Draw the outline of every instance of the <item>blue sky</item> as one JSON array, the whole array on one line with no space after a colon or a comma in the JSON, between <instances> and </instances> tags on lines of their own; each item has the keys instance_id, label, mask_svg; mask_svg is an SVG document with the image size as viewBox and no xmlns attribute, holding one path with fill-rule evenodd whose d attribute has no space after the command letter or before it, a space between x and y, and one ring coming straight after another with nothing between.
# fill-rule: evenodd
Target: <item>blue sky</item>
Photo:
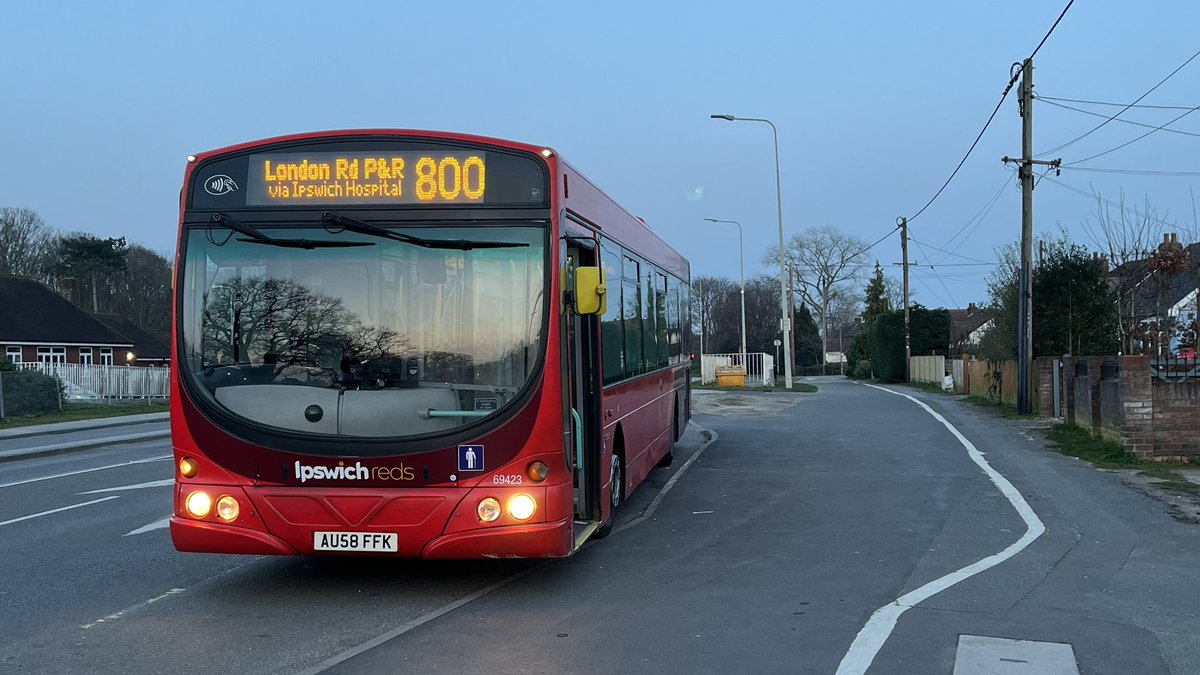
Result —
<instances>
[{"instance_id":1,"label":"blue sky","mask_svg":"<svg viewBox=\"0 0 1200 675\"><path fill-rule=\"evenodd\" d=\"M760 261L777 234L772 136L767 125L710 120L713 112L771 119L779 128L785 232L789 236L813 225L831 225L872 242L893 229L897 216L914 214L944 182L997 102L1012 64L1028 55L1061 11L1063 2L864 2L462 3L233 3L210 0L203 3L23 3L6 6L0 26L4 103L0 108L0 205L34 208L53 228L125 237L165 253L173 252L185 155L259 137L309 130L366 127L428 128L468 132L550 145L693 261L693 274L737 275L737 233L703 218L738 219L745 228L747 274L772 271ZM1195 53L1200 3L1079 0L1036 58L1036 89L1040 95L1126 103L1135 99ZM1020 120L1012 94L977 149L946 192L912 224L912 259L941 264L914 270L916 300L935 307L986 301L987 266L936 251L935 246L990 263L996 248L1020 236L1020 195L999 157L1020 154ZM1066 170L1055 181L1140 206L1146 199L1180 231L1195 230L1191 187L1200 177L1130 175ZM1200 172L1200 137L1160 132L1085 165L1109 169ZM1063 226L1078 242L1093 244L1081 224L1095 217L1096 203L1058 184L1043 181L1036 192L1035 231L1054 234ZM1102 120L1040 102L1035 106L1035 148L1039 153L1080 135ZM1200 106L1200 57L1143 101L1147 104ZM1114 122L1059 153L1066 163L1109 149L1148 130ZM1121 117L1157 126L1184 111L1135 109ZM871 251L886 265L901 259L895 236ZM1171 127L1200 134L1200 113ZM1110 114L1120 108L1089 105L1081 107ZM996 197L984 219L972 221Z\"/></svg>"}]
</instances>

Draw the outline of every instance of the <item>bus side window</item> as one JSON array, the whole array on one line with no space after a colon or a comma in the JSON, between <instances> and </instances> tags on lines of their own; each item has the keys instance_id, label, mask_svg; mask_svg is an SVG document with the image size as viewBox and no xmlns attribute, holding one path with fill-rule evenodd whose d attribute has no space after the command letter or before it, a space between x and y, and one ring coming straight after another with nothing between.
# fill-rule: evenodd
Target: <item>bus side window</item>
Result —
<instances>
[{"instance_id":1,"label":"bus side window","mask_svg":"<svg viewBox=\"0 0 1200 675\"><path fill-rule=\"evenodd\" d=\"M675 277L671 276L667 278L668 283L667 302L668 346L669 362L673 364L680 361L682 341L680 323L680 283Z\"/></svg>"},{"instance_id":2,"label":"bus side window","mask_svg":"<svg viewBox=\"0 0 1200 675\"><path fill-rule=\"evenodd\" d=\"M602 243L601 263L604 268L608 294L607 311L601 318L603 377L603 383L607 385L620 381L624 376L624 334L622 318L621 290L622 286L622 254L620 248L606 238Z\"/></svg>"},{"instance_id":3,"label":"bus side window","mask_svg":"<svg viewBox=\"0 0 1200 675\"><path fill-rule=\"evenodd\" d=\"M668 352L668 338L667 277L662 273L656 270L654 274L655 316L657 351L657 367L661 368L667 366L669 361Z\"/></svg>"},{"instance_id":4,"label":"bus side window","mask_svg":"<svg viewBox=\"0 0 1200 675\"><path fill-rule=\"evenodd\" d=\"M626 255L623 262L624 278L622 284L623 308L623 319L625 334L625 377L630 378L645 372L643 357L643 290L640 275L640 261Z\"/></svg>"}]
</instances>

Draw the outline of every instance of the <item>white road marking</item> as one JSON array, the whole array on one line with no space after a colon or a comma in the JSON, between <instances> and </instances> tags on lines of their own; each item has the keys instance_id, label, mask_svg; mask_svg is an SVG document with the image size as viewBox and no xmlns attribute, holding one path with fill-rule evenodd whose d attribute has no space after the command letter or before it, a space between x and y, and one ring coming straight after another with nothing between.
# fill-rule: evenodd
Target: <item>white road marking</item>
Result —
<instances>
[{"instance_id":1,"label":"white road marking","mask_svg":"<svg viewBox=\"0 0 1200 675\"><path fill-rule=\"evenodd\" d=\"M103 623L114 621L121 618L128 613L175 595L185 592L186 588L173 588L168 591L160 595L138 603L127 608L98 619L90 623L82 625L81 628L86 630Z\"/></svg>"},{"instance_id":2,"label":"white road marking","mask_svg":"<svg viewBox=\"0 0 1200 675\"><path fill-rule=\"evenodd\" d=\"M680 478L712 443L719 439L717 435L713 430L704 429L694 422L689 422L710 435L708 440L700 446L676 473L671 477L644 512L636 518L614 530L614 534L626 530L651 518L663 499L671 490Z\"/></svg>"},{"instance_id":3,"label":"white road marking","mask_svg":"<svg viewBox=\"0 0 1200 675\"><path fill-rule=\"evenodd\" d=\"M338 654L301 672L299 675L316 675L336 665L372 649L474 601L484 597L555 562L548 560L505 578L491 585L430 612L344 652ZM709 438L670 479L642 515L614 531L612 536L650 518L666 494L703 451L717 439L717 435L710 430L703 429L709 434ZM591 540L587 545L593 544L596 540Z\"/></svg>"},{"instance_id":4,"label":"white road marking","mask_svg":"<svg viewBox=\"0 0 1200 675\"><path fill-rule=\"evenodd\" d=\"M104 470L173 459L173 455L162 456L125 462L111 465L79 470L35 478L12 482L4 484L0 484L0 488L6 488L31 483L87 473Z\"/></svg>"},{"instance_id":5,"label":"white road marking","mask_svg":"<svg viewBox=\"0 0 1200 675\"><path fill-rule=\"evenodd\" d=\"M115 495L87 502L59 508L30 515L0 522L0 526L7 525L32 519L61 512L91 505L110 500L120 498Z\"/></svg>"},{"instance_id":6,"label":"white road marking","mask_svg":"<svg viewBox=\"0 0 1200 675\"><path fill-rule=\"evenodd\" d=\"M129 536L136 535L168 527L171 516L168 516L161 519L129 532L122 536Z\"/></svg>"},{"instance_id":7,"label":"white road marking","mask_svg":"<svg viewBox=\"0 0 1200 675\"><path fill-rule=\"evenodd\" d=\"M121 618L130 613L179 594L186 592L187 588L172 588L166 592L152 598L142 601L131 606L81 626L82 629L89 629L101 624L111 622ZM260 561L264 558L260 556L233 566L196 582L193 587L201 586L232 573L244 567Z\"/></svg>"},{"instance_id":8,"label":"white road marking","mask_svg":"<svg viewBox=\"0 0 1200 675\"><path fill-rule=\"evenodd\" d=\"M393 630L378 636L351 649L340 653L322 662L302 671L298 675L315 675L417 628L463 606L488 595L524 577L549 565L553 561L545 561L501 580L493 584L403 624Z\"/></svg>"},{"instance_id":9,"label":"white road marking","mask_svg":"<svg viewBox=\"0 0 1200 675\"><path fill-rule=\"evenodd\" d=\"M857 635L837 670L838 675L864 674L894 629L898 619L904 612L936 594L1007 560L1026 548L1045 532L1045 526L1019 492L1007 479L991 467L982 454L970 441L941 415L921 401L911 396L882 387L863 383L864 385L906 398L915 403L944 425L967 450L970 458L979 466L1011 504L1027 525L1027 530L1018 540L1001 551L923 585L875 611Z\"/></svg>"},{"instance_id":10,"label":"white road marking","mask_svg":"<svg viewBox=\"0 0 1200 675\"><path fill-rule=\"evenodd\" d=\"M84 495L140 489L158 487L166 487L175 484L175 478L166 479L135 484L101 489L78 493L80 495Z\"/></svg>"}]
</instances>

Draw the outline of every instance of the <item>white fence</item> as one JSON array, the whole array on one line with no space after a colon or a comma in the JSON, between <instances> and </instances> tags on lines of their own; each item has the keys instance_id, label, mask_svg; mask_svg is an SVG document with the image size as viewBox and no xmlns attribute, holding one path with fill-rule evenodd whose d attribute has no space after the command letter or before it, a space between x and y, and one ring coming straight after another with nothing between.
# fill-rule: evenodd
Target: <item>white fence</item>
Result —
<instances>
[{"instance_id":1,"label":"white fence","mask_svg":"<svg viewBox=\"0 0 1200 675\"><path fill-rule=\"evenodd\" d=\"M746 385L751 386L770 386L775 383L774 362L773 356L765 353L746 353ZM701 354L701 380L704 385L716 381L716 369L720 366L735 366L742 365L742 353Z\"/></svg>"},{"instance_id":2,"label":"white fence","mask_svg":"<svg viewBox=\"0 0 1200 675\"><path fill-rule=\"evenodd\" d=\"M140 367L47 363L24 363L17 366L22 369L35 370L58 379L64 384L64 400L79 400L169 398L170 369L166 367Z\"/></svg>"}]
</instances>

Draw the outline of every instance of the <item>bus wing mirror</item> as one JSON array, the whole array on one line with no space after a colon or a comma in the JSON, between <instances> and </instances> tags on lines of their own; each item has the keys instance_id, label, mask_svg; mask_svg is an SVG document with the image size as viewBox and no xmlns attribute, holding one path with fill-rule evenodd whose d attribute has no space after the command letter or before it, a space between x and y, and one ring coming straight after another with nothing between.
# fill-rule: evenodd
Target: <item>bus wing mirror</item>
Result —
<instances>
[{"instance_id":1,"label":"bus wing mirror","mask_svg":"<svg viewBox=\"0 0 1200 675\"><path fill-rule=\"evenodd\" d=\"M580 267L575 270L575 312L580 315L604 315L607 311L607 297L604 272L601 267Z\"/></svg>"}]
</instances>

